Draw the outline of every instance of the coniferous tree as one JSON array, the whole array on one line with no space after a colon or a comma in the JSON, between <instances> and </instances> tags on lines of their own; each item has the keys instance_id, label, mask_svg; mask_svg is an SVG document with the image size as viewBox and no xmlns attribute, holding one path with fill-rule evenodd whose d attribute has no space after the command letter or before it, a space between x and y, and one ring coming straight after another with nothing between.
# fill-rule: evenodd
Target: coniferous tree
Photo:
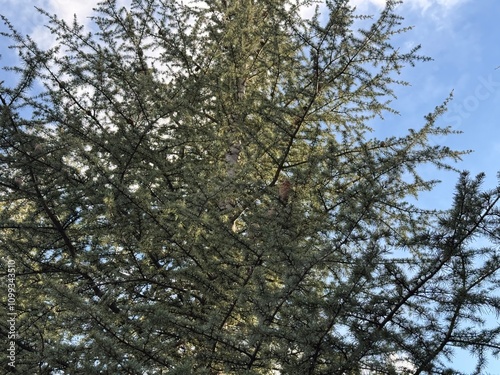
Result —
<instances>
[{"instance_id":1,"label":"coniferous tree","mask_svg":"<svg viewBox=\"0 0 500 375\"><path fill-rule=\"evenodd\" d=\"M499 330L485 327L481 312L500 309L494 291L498 286L498 190L481 191L482 178L460 173L452 207L445 211L423 210L409 203L409 198L432 188L436 182L423 180L416 170L425 163L446 169L464 153L429 144L430 137L454 132L435 124L446 103L425 117L421 128L400 137L376 138L368 124L391 108L395 85L406 83L396 78L403 67L427 58L418 55L418 47L404 52L390 40L406 30L396 12L398 3L391 0L375 19L359 16L346 0L329 1L308 20L300 16L300 9L312 1L252 0L218 0L189 4L174 0L134 0L128 9L118 7L115 0L104 0L95 11L91 31L44 13L58 45L45 51L3 19L10 31L6 33L23 64L6 69L18 79L1 85L0 194L0 247L3 277L8 258L16 263L16 370L28 374L312 374L396 374L395 358L406 358L412 365L405 371L431 374L460 373L446 364L455 348L466 348L477 356L479 373L488 350L499 351ZM0 333L5 338L9 330L3 308ZM491 247L475 248L473 240L489 239Z\"/></svg>"}]
</instances>

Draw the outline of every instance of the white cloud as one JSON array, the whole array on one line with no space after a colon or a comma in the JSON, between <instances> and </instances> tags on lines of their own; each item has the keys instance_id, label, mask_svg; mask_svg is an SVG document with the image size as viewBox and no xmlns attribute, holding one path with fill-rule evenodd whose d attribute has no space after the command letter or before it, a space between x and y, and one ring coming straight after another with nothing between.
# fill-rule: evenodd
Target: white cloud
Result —
<instances>
[{"instance_id":1,"label":"white cloud","mask_svg":"<svg viewBox=\"0 0 500 375\"><path fill-rule=\"evenodd\" d=\"M57 14L61 18L68 22L72 22L73 18L75 14L81 23L86 23L86 19L92 14L92 10L97 4L99 0L89 0L85 1L77 0L49 0L49 12Z\"/></svg>"},{"instance_id":2,"label":"white cloud","mask_svg":"<svg viewBox=\"0 0 500 375\"><path fill-rule=\"evenodd\" d=\"M89 21L89 17L92 13L99 0L89 0L85 1L73 0L49 0L43 2L45 6L40 6L50 14L55 14L69 24L73 22L75 15L79 24L87 25ZM54 46L56 42L54 37L44 25L37 25L32 35L35 41L41 46L47 48Z\"/></svg>"},{"instance_id":3,"label":"white cloud","mask_svg":"<svg viewBox=\"0 0 500 375\"><path fill-rule=\"evenodd\" d=\"M56 42L54 37L47 28L48 20L45 16L40 14L35 8L42 9L51 15L55 15L69 24L72 24L75 14L79 24L86 26L90 25L90 18L94 13L93 9L96 8L100 0L32 0L28 6L19 6L19 0L0 0L0 7L2 11L12 23L17 30L23 34L29 34L38 45L42 48L50 48L54 46ZM118 7L130 5L130 0L119 0L117 3Z\"/></svg>"},{"instance_id":4,"label":"white cloud","mask_svg":"<svg viewBox=\"0 0 500 375\"><path fill-rule=\"evenodd\" d=\"M42 23L46 23L45 17L41 15L35 8L40 8L46 11L50 14L56 14L61 18L68 22L73 21L73 15L76 14L79 19L83 20L89 16L92 12L92 8L96 6L99 0L34 0L29 2L29 4L19 4L19 0L0 0L0 7L3 13L17 25L22 28L26 29L35 28Z\"/></svg>"},{"instance_id":5,"label":"white cloud","mask_svg":"<svg viewBox=\"0 0 500 375\"><path fill-rule=\"evenodd\" d=\"M453 24L461 13L460 10L461 6L472 0L403 0L403 3L399 6L398 13L407 19L416 19L413 17L419 17L423 19L419 21L420 26L426 20L430 22L427 26L440 31L453 28ZM350 0L350 4L356 6L358 12L366 14L375 14L385 6L387 0Z\"/></svg>"},{"instance_id":6,"label":"white cloud","mask_svg":"<svg viewBox=\"0 0 500 375\"><path fill-rule=\"evenodd\" d=\"M380 8L380 9L384 7L386 3L386 0L350 0L350 4L356 6L358 10L359 10L363 11L373 7Z\"/></svg>"},{"instance_id":7,"label":"white cloud","mask_svg":"<svg viewBox=\"0 0 500 375\"><path fill-rule=\"evenodd\" d=\"M319 4L315 3L312 4L308 6L302 6L300 9L299 13L302 18L307 19L311 19L314 15L315 10L318 5L320 6L320 8L324 7L324 3Z\"/></svg>"},{"instance_id":8,"label":"white cloud","mask_svg":"<svg viewBox=\"0 0 500 375\"><path fill-rule=\"evenodd\" d=\"M448 10L471 0L404 0L403 5L409 6L414 9L417 9L423 12L436 7L446 10ZM386 0L350 0L350 4L357 6L360 10L364 10L371 7L382 8L386 5Z\"/></svg>"},{"instance_id":9,"label":"white cloud","mask_svg":"<svg viewBox=\"0 0 500 375\"><path fill-rule=\"evenodd\" d=\"M0 8L16 29L22 34L28 34L43 48L51 48L55 43L55 38L45 26L48 22L47 18L38 12L35 8L39 8L44 10L51 15L55 14L60 18L71 24L76 13L76 15L79 23L87 25L89 21L89 17L92 13L99 0L34 0L29 2L29 4L20 4L18 0L0 0Z\"/></svg>"},{"instance_id":10,"label":"white cloud","mask_svg":"<svg viewBox=\"0 0 500 375\"><path fill-rule=\"evenodd\" d=\"M460 6L471 0L408 0L404 3L409 5L412 9L421 11L422 14L426 15L431 16L435 19L443 19L447 17L450 11L454 11Z\"/></svg>"}]
</instances>

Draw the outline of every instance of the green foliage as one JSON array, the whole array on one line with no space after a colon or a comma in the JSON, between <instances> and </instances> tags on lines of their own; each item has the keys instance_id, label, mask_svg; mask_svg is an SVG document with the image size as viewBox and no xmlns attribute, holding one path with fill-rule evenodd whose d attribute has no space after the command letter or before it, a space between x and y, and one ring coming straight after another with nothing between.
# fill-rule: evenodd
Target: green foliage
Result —
<instances>
[{"instance_id":1,"label":"green foliage","mask_svg":"<svg viewBox=\"0 0 500 375\"><path fill-rule=\"evenodd\" d=\"M70 25L44 12L58 45L47 52L9 26L7 34L23 63L8 70L17 75L17 84L1 86L0 191L0 254L16 261L17 299L17 371L28 374L358 374L365 370L387 375L399 371L394 358L407 358L413 365L412 373L445 373L453 347L471 349L482 365L486 350L499 350L498 330L484 326L480 311L499 311L500 303L494 292L498 285L498 190L482 192L482 177L460 176L451 210L442 212L426 211L408 203L410 197L432 188L435 182L422 180L416 169L427 163L446 169L464 153L429 144L429 137L454 132L435 124L446 103L425 118L422 128L401 137L374 138L368 121L389 111L401 69L423 59L416 48L405 53L391 44L391 38L405 31L392 0L374 20L357 14L347 1L330 1L310 19L300 17L300 8L312 1L212 1L194 6L180 1L134 0L128 9L117 7L116 1L104 0L96 10L90 32L76 22ZM474 248L473 238L489 239L492 247ZM6 315L1 315L0 334L7 332Z\"/></svg>"}]
</instances>

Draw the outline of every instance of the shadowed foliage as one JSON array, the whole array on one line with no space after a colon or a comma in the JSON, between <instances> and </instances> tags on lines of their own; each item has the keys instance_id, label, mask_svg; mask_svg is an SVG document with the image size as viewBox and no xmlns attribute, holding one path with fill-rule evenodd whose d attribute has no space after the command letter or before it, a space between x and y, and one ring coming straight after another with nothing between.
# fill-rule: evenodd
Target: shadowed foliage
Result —
<instances>
[{"instance_id":1,"label":"shadowed foliage","mask_svg":"<svg viewBox=\"0 0 500 375\"><path fill-rule=\"evenodd\" d=\"M427 59L418 55L418 47L407 51L392 45L391 39L406 30L397 14L397 2L388 1L384 10L374 17L360 16L345 0L328 1L310 18L301 17L301 9L311 1L251 0L218 0L194 3L172 0L133 0L129 8L119 8L114 0L105 0L96 8L90 28L65 22L42 11L57 42L54 48L44 51L3 18L8 31L4 33L21 63L6 69L0 95L0 242L2 291L7 290L7 260L16 262L16 370L23 374L403 374L460 374L448 365L454 348L466 348L477 356L480 374L488 349L497 354L499 329L483 324L483 312L498 311L498 208L499 190L482 191L482 176L459 175L452 208L445 211L423 210L408 202L437 183L420 178L417 169L426 163L445 170L464 153L430 143L429 137L455 132L435 124L447 103L439 106L423 120L421 128L400 137L377 138L368 124L390 109L402 67ZM7 308L1 310L0 335L8 342ZM0 355L6 371L12 371L4 349ZM474 247L477 237L489 246Z\"/></svg>"}]
</instances>

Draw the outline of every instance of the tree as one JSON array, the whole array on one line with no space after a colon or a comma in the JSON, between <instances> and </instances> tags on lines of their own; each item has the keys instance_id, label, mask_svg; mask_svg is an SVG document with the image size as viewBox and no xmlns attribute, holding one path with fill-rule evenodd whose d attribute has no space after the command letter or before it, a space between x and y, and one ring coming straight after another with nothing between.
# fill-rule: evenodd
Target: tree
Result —
<instances>
[{"instance_id":1,"label":"tree","mask_svg":"<svg viewBox=\"0 0 500 375\"><path fill-rule=\"evenodd\" d=\"M300 16L300 9L311 1L241 0L186 4L180 1L134 0L129 8L119 8L115 0L105 0L97 7L91 31L44 13L58 45L45 51L3 19L10 30L3 35L11 40L22 64L8 68L18 81L1 85L0 251L4 262L16 262L16 370L28 374L328 374L395 373L394 357L410 361L417 373L442 374L451 372L447 362L455 348L467 348L478 357L478 374L489 350L499 353L499 329L484 327L481 312L490 309L498 313L500 303L494 291L498 286L498 190L482 191L482 175L473 178L464 172L459 175L452 208L445 211L422 210L408 201L436 184L419 177L418 168L426 162L446 170L465 153L429 143L430 136L455 132L436 123L447 102L426 116L421 128L401 137L377 138L368 125L389 110L401 68L427 58L418 55L418 47L404 53L390 41L405 30L394 0L374 19L358 15L346 0L329 1L308 20ZM475 248L474 238L489 239L491 247ZM2 337L9 333L4 311L0 325Z\"/></svg>"}]
</instances>

